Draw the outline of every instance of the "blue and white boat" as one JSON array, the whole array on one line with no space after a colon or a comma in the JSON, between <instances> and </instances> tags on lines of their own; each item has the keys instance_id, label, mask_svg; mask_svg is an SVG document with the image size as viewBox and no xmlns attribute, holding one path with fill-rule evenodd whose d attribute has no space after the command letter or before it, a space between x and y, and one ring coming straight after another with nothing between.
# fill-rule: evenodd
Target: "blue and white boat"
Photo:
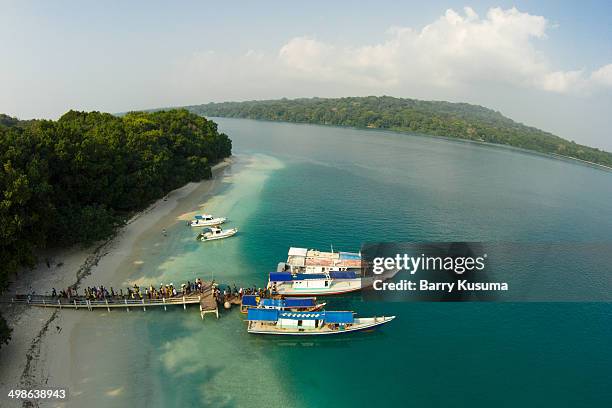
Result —
<instances>
[{"instance_id":1,"label":"blue and white boat","mask_svg":"<svg viewBox=\"0 0 612 408\"><path fill-rule=\"evenodd\" d=\"M241 301L241 313L247 313L248 308L254 308L275 309L289 311L314 311L322 309L327 303L316 303L316 297L282 298L283 299L261 298L256 295L243 295Z\"/></svg>"},{"instance_id":2,"label":"blue and white boat","mask_svg":"<svg viewBox=\"0 0 612 408\"><path fill-rule=\"evenodd\" d=\"M339 334L370 329L390 322L396 316L388 316L361 318L355 318L353 311L333 311L299 312L282 311L275 309L249 308L247 317L249 333L260 334L289 335L322 335Z\"/></svg>"},{"instance_id":3,"label":"blue and white boat","mask_svg":"<svg viewBox=\"0 0 612 408\"><path fill-rule=\"evenodd\" d=\"M202 227L215 226L223 224L227 220L223 217L214 217L209 214L204 214L200 215L195 215L194 219L188 224L193 227Z\"/></svg>"},{"instance_id":4,"label":"blue and white boat","mask_svg":"<svg viewBox=\"0 0 612 408\"><path fill-rule=\"evenodd\" d=\"M274 294L289 296L304 296L337 295L357 291L370 284L371 279L359 277L354 271L331 271L324 273L302 273L280 272L270 272L269 277L268 288Z\"/></svg>"}]
</instances>

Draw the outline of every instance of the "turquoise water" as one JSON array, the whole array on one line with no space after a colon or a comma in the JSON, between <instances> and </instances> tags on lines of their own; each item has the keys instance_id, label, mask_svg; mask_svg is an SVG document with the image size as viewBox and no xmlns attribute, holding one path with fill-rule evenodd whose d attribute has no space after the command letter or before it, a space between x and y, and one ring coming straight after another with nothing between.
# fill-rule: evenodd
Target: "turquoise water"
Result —
<instances>
[{"instance_id":1,"label":"turquoise water","mask_svg":"<svg viewBox=\"0 0 612 408\"><path fill-rule=\"evenodd\" d=\"M356 310L361 315L397 314L398 318L382 330L332 338L285 338L248 336L238 311L225 312L219 321L207 318L203 323L196 312L179 310L102 316L103 321L80 324L81 336L98 338L113 329L126 332L106 348L122 358L97 374L82 373L92 378L80 386L94 406L142 404L149 406L292 406L343 407L388 405L409 406L610 406L612 402L612 308L609 303L364 303L358 294L330 299L327 308ZM231 136L238 162L228 170L213 199L206 203L206 211L230 217L230 225L241 228L237 237L204 245L193 240L193 231L180 222L168 229L168 238L154 237L143 252L143 264L129 278L134 281L175 282L199 276L242 285L265 285L265 275L285 259L289 245L355 251L366 241L489 241L612 243L612 173L577 164L501 148L396 133L218 118L221 130ZM91 351L85 345L72 356L81 359Z\"/></svg>"}]
</instances>

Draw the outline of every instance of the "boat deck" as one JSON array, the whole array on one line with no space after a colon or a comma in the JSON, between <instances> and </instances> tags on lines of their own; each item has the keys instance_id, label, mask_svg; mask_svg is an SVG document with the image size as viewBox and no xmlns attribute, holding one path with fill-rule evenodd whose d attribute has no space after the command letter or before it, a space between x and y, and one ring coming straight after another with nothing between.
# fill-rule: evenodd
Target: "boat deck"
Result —
<instances>
[{"instance_id":1,"label":"boat deck","mask_svg":"<svg viewBox=\"0 0 612 408\"><path fill-rule=\"evenodd\" d=\"M296 267L313 267L317 266L326 267L353 268L361 268L361 258L358 254L338 252L327 252L310 249L308 250L302 249L301 252L296 252L290 251L287 260L287 264Z\"/></svg>"}]
</instances>

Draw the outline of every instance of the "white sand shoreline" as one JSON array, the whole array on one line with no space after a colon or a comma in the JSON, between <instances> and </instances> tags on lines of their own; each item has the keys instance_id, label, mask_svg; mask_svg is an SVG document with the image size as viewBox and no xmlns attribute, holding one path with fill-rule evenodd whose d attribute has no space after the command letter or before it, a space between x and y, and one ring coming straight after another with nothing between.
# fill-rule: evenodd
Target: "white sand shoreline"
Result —
<instances>
[{"instance_id":1,"label":"white sand shoreline","mask_svg":"<svg viewBox=\"0 0 612 408\"><path fill-rule=\"evenodd\" d=\"M54 251L45 251L40 254L39 262L33 269L23 272L4 294L31 292L44 293L54 287L59 290L78 283L80 290L87 285L122 283L125 277L117 273L121 265L129 260L135 244L144 234L161 232L161 222L176 222L176 211L185 208L193 208L193 200L200 199L204 194L208 199L213 189L222 178L223 170L233 162L234 158L227 159L213 167L213 178L196 183L190 183L170 193L133 217L112 239L84 249L78 247ZM0 406L22 406L21 401L10 401L6 396L10 388L32 389L43 386L66 386L70 376L70 340L72 331L85 313L73 311L67 312L16 305L0 305L3 313L13 330L11 343L0 350ZM59 378L65 383L56 383Z\"/></svg>"}]
</instances>

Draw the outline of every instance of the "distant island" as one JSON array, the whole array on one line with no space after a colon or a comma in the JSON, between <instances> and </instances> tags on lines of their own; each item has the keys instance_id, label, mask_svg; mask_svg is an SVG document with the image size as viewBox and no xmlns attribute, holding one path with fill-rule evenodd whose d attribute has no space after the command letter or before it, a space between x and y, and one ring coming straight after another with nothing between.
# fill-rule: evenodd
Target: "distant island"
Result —
<instances>
[{"instance_id":1,"label":"distant island","mask_svg":"<svg viewBox=\"0 0 612 408\"><path fill-rule=\"evenodd\" d=\"M34 120L22 121L0 113L0 189L2 193L0 204L0 295L7 286L9 277L25 266L34 264L36 251L43 248L68 247L77 244L84 245L109 238L131 215L185 183L210 178L212 165L231 155L232 143L228 136L218 132L216 123L183 109L154 112L131 112L120 117L107 113L69 111L58 120ZM0 347L10 339L10 329L0 315Z\"/></svg>"},{"instance_id":2,"label":"distant island","mask_svg":"<svg viewBox=\"0 0 612 408\"><path fill-rule=\"evenodd\" d=\"M410 132L511 146L546 154L557 155L580 160L612 168L612 153L582 145L564 139L548 132L516 122L504 116L499 112L477 105L439 101L426 101L385 96L369 96L365 97L290 99L237 102L211 103L184 107L192 112L206 116L244 118L264 120L393 130Z\"/></svg>"}]
</instances>

